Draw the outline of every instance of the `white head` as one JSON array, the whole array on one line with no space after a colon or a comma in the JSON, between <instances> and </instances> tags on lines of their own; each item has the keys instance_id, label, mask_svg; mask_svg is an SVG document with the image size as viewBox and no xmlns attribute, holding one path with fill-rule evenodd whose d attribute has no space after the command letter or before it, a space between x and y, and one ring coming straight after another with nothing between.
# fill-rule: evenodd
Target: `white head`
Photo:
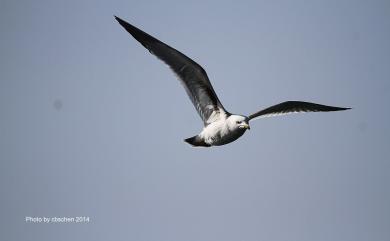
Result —
<instances>
[{"instance_id":1,"label":"white head","mask_svg":"<svg viewBox=\"0 0 390 241\"><path fill-rule=\"evenodd\" d=\"M227 123L230 130L235 130L239 129L243 130L250 129L249 123L248 123L249 121L247 117L239 115L232 115L227 118Z\"/></svg>"}]
</instances>

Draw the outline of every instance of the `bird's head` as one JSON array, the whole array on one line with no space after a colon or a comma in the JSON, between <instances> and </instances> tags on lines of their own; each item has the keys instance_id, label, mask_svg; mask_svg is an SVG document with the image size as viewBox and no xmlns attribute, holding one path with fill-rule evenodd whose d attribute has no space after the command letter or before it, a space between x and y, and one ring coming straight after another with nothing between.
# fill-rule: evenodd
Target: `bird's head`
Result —
<instances>
[{"instance_id":1,"label":"bird's head","mask_svg":"<svg viewBox=\"0 0 390 241\"><path fill-rule=\"evenodd\" d=\"M249 121L248 117L243 116L239 115L232 115L228 117L227 121L230 129L239 129L243 130L250 129L249 122Z\"/></svg>"}]
</instances>

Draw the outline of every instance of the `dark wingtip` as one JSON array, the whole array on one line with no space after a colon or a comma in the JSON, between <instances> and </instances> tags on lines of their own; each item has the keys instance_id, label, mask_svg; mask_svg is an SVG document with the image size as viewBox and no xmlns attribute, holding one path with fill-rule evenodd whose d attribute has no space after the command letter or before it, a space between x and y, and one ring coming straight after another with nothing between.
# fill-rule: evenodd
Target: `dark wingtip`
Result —
<instances>
[{"instance_id":1,"label":"dark wingtip","mask_svg":"<svg viewBox=\"0 0 390 241\"><path fill-rule=\"evenodd\" d=\"M341 111L342 110L348 110L353 108L350 107L337 107L340 109L337 109Z\"/></svg>"},{"instance_id":2,"label":"dark wingtip","mask_svg":"<svg viewBox=\"0 0 390 241\"><path fill-rule=\"evenodd\" d=\"M120 24L124 22L125 21L115 15L114 16L114 17Z\"/></svg>"},{"instance_id":3,"label":"dark wingtip","mask_svg":"<svg viewBox=\"0 0 390 241\"><path fill-rule=\"evenodd\" d=\"M131 25L122 19L118 17L115 15L114 16L114 17L120 25L126 29L128 32L129 27L133 28L135 27Z\"/></svg>"}]
</instances>

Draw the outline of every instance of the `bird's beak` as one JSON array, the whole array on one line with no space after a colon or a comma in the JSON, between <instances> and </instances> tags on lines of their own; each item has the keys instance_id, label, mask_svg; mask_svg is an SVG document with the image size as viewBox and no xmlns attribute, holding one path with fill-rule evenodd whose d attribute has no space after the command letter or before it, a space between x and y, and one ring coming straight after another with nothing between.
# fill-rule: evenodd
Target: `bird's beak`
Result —
<instances>
[{"instance_id":1,"label":"bird's beak","mask_svg":"<svg viewBox=\"0 0 390 241\"><path fill-rule=\"evenodd\" d=\"M240 125L240 128L244 128L250 130L250 128L249 124L245 123L244 123Z\"/></svg>"}]
</instances>

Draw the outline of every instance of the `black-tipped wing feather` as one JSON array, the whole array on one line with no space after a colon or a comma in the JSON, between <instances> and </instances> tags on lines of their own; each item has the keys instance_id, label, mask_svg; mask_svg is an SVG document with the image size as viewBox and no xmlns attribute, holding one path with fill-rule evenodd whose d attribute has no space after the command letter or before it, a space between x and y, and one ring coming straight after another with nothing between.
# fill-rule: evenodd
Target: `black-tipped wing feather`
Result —
<instances>
[{"instance_id":1,"label":"black-tipped wing feather","mask_svg":"<svg viewBox=\"0 0 390 241\"><path fill-rule=\"evenodd\" d=\"M332 106L328 106L314 103L298 101L287 101L267 108L251 115L249 117L250 120L256 118L267 117L271 116L282 115L291 113L304 112L321 112L338 111L350 109L351 108L336 107Z\"/></svg>"},{"instance_id":2,"label":"black-tipped wing feather","mask_svg":"<svg viewBox=\"0 0 390 241\"><path fill-rule=\"evenodd\" d=\"M218 115L221 111L226 112L219 100L212 86L204 69L198 64L183 54L148 34L119 18L115 16L116 20L139 42L153 54L168 65L180 79L185 89L196 109L204 122L207 126L209 118L213 113Z\"/></svg>"}]
</instances>

